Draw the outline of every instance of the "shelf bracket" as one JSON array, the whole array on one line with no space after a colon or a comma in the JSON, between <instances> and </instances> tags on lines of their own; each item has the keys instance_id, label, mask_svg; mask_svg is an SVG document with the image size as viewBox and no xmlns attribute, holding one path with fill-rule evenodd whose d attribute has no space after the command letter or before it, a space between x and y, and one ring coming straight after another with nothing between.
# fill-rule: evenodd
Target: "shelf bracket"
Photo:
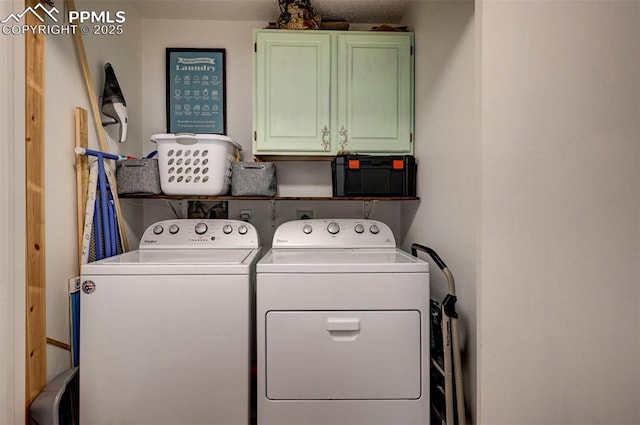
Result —
<instances>
[{"instance_id":1,"label":"shelf bracket","mask_svg":"<svg viewBox=\"0 0 640 425\"><path fill-rule=\"evenodd\" d=\"M371 212L376 201L374 200L367 200L363 201L363 214L365 219L369 219Z\"/></svg>"},{"instance_id":2,"label":"shelf bracket","mask_svg":"<svg viewBox=\"0 0 640 425\"><path fill-rule=\"evenodd\" d=\"M277 213L276 200L271 199L272 218L271 222L272 226L272 230L276 228L276 215Z\"/></svg>"}]
</instances>

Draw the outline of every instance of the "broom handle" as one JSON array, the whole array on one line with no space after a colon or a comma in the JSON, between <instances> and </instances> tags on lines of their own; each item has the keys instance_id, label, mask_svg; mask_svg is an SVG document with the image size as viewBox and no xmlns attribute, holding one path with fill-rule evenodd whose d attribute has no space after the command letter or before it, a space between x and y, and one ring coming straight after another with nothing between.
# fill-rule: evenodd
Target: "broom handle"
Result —
<instances>
[{"instance_id":1,"label":"broom handle","mask_svg":"<svg viewBox=\"0 0 640 425\"><path fill-rule=\"evenodd\" d=\"M82 36L81 31L75 31L74 38L76 49L80 59L85 81L85 84L89 95L93 117L100 148L100 151L107 152L108 148L101 117L97 99L94 89ZM125 252L129 250L128 241L127 239L117 190L113 190L114 203L116 208L117 219L122 241L122 247ZM67 0L67 3L69 11L76 11L75 0ZM110 164L105 165L110 168Z\"/></svg>"}]
</instances>

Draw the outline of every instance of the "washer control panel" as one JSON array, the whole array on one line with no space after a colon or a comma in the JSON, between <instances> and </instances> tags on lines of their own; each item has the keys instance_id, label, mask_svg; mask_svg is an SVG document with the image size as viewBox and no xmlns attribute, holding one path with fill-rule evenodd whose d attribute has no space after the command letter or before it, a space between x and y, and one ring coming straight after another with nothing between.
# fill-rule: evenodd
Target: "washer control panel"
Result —
<instances>
[{"instance_id":1,"label":"washer control panel","mask_svg":"<svg viewBox=\"0 0 640 425\"><path fill-rule=\"evenodd\" d=\"M386 224L376 220L358 219L313 219L309 220L297 220L284 223L277 228L275 232L272 247L277 248L387 248L396 246L395 239L392 231Z\"/></svg>"},{"instance_id":2,"label":"washer control panel","mask_svg":"<svg viewBox=\"0 0 640 425\"><path fill-rule=\"evenodd\" d=\"M140 249L187 248L187 249L208 248L259 248L259 239L255 227L250 223L238 220L222 219L175 219L157 222L148 227L141 238Z\"/></svg>"}]
</instances>

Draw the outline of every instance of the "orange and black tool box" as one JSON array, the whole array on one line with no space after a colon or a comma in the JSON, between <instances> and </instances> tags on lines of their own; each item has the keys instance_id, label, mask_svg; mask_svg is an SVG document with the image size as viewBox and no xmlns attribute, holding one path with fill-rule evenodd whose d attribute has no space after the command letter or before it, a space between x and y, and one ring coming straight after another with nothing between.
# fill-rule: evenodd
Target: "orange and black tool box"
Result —
<instances>
[{"instance_id":1,"label":"orange and black tool box","mask_svg":"<svg viewBox=\"0 0 640 425\"><path fill-rule=\"evenodd\" d=\"M415 158L409 155L399 156L342 155L335 157L332 161L332 174L333 196L337 197L362 196L416 196L416 167Z\"/></svg>"}]
</instances>

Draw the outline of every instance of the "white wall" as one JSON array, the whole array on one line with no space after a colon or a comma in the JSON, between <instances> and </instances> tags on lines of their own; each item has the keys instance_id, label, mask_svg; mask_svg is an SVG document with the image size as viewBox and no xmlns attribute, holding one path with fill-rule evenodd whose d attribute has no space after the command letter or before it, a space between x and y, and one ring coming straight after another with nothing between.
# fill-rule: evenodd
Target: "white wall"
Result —
<instances>
[{"instance_id":1,"label":"white wall","mask_svg":"<svg viewBox=\"0 0 640 425\"><path fill-rule=\"evenodd\" d=\"M480 3L480 62L482 139L480 281L478 297L479 385L479 424L640 424L639 254L640 178L640 2L518 2L486 1Z\"/></svg>"},{"instance_id":2,"label":"white wall","mask_svg":"<svg viewBox=\"0 0 640 425\"><path fill-rule=\"evenodd\" d=\"M46 214L45 218L47 251L46 265L47 293L47 336L68 343L70 338L67 279L79 273L77 248L76 193L74 141L74 109L79 106L87 109L89 120L89 148L100 149L83 74L72 35L54 35L46 38L46 98L45 116L46 162L45 166ZM101 96L104 83L104 63L111 62L125 96L129 117L129 132L127 144L119 145L113 140L117 135L117 128L108 127L106 132L109 150L114 153L137 155L141 152L139 141L141 137L141 33L137 12L125 2L77 1L77 10L98 11L107 10L112 11L125 10L126 18L123 35L88 35L83 38L96 96ZM48 346L48 380L69 367L71 363L70 353L54 346ZM135 209L125 209L123 204L123 211L129 227L127 233L134 233L139 224ZM135 238L133 244L137 246Z\"/></svg>"},{"instance_id":3,"label":"white wall","mask_svg":"<svg viewBox=\"0 0 640 425\"><path fill-rule=\"evenodd\" d=\"M24 115L24 37L2 35L0 39L0 117L0 232L2 236L0 240L0 424L13 424L24 423L25 387L25 244L25 214ZM0 16L4 17L13 12L22 10L24 4L17 1L2 1L0 5Z\"/></svg>"},{"instance_id":4,"label":"white wall","mask_svg":"<svg viewBox=\"0 0 640 425\"><path fill-rule=\"evenodd\" d=\"M476 381L476 299L478 252L479 201L480 149L476 128L475 43L474 1L454 2L417 2L407 14L405 22L415 31L415 115L416 129L415 155L418 162L418 195L421 199L419 203L402 204L403 247L407 250L414 241L434 248L447 264L455 276L462 333L464 382L468 415L472 421L475 415ZM431 261L431 288L434 299L442 300L446 289L446 279L436 265Z\"/></svg>"}]
</instances>

